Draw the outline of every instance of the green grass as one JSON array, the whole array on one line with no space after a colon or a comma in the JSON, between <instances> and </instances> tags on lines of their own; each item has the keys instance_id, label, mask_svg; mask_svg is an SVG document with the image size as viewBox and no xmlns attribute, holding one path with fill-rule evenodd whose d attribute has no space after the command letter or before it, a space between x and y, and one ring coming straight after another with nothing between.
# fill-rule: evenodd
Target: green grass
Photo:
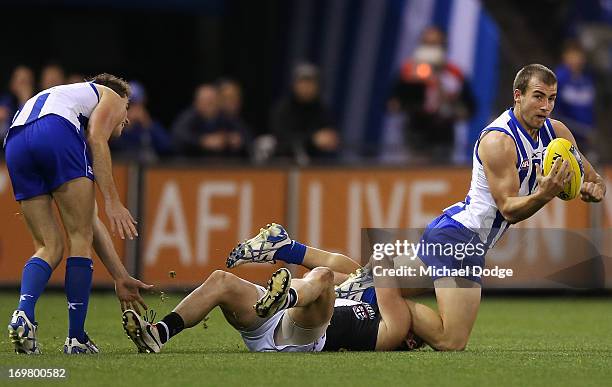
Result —
<instances>
[{"instance_id":1,"label":"green grass","mask_svg":"<svg viewBox=\"0 0 612 387\"><path fill-rule=\"evenodd\" d=\"M40 356L25 356L12 353L12 346L4 333L0 345L0 368L4 374L0 380L0 385L52 383L56 385L119 386L180 386L203 385L221 386L290 385L344 386L447 385L451 386L502 385L565 385L570 386L609 385L612 380L612 305L608 298L485 298L467 350L461 353L438 353L429 349L408 353L313 353L301 354L247 353L238 334L225 323L220 312L215 310L207 322L208 328L199 325L178 335L157 355L138 354L121 329L119 305L112 294L94 294L90 303L87 330L103 352L97 356L67 356L60 353L66 335L67 317L65 300L62 294L50 293L42 296L37 307L37 318L40 324L39 337L44 353ZM55 381L41 380L16 381L5 379L8 367L44 368L57 367L68 369L68 379ZM147 299L160 318L178 302L180 295L171 296L164 302L150 295ZM17 302L17 293L0 293L0 313L7 321Z\"/></svg>"}]
</instances>

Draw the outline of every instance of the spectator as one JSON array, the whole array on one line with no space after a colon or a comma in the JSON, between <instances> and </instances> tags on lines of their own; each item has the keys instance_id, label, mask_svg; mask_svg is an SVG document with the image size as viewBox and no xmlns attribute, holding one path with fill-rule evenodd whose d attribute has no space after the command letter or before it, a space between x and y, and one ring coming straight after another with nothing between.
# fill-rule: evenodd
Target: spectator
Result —
<instances>
[{"instance_id":1,"label":"spectator","mask_svg":"<svg viewBox=\"0 0 612 387\"><path fill-rule=\"evenodd\" d=\"M562 62L555 70L558 81L558 90L554 114L570 127L580 149L584 154L591 149L591 138L595 121L595 112L596 89L594 79L586 69L586 55L581 45L575 41L569 41L565 46L562 55Z\"/></svg>"},{"instance_id":2,"label":"spectator","mask_svg":"<svg viewBox=\"0 0 612 387\"><path fill-rule=\"evenodd\" d=\"M222 79L217 83L220 100L220 106L221 114L233 130L228 133L228 142L236 149L243 148L243 141L245 144L249 143L251 133L250 129L241 116L242 110L242 90L240 84L236 81L232 79Z\"/></svg>"},{"instance_id":3,"label":"spectator","mask_svg":"<svg viewBox=\"0 0 612 387\"><path fill-rule=\"evenodd\" d=\"M132 81L130 85L131 92L130 103L127 114L129 124L125 127L121 136L112 140L109 144L114 155L124 158L136 159L142 162L152 162L157 160L161 157L171 155L173 151L171 137L165 128L157 121L152 118L146 106L147 98L144 87L140 83Z\"/></svg>"},{"instance_id":4,"label":"spectator","mask_svg":"<svg viewBox=\"0 0 612 387\"><path fill-rule=\"evenodd\" d=\"M389 110L393 112L404 111L407 117L405 125L405 139L412 155L419 161L441 160L448 161L453 153L455 138L455 124L470 117L475 109L472 95L460 69L446 60L445 36L437 27L427 27L422 35L420 45L416 48L412 58L402 64L399 78L395 84L389 104Z\"/></svg>"},{"instance_id":5,"label":"spectator","mask_svg":"<svg viewBox=\"0 0 612 387\"><path fill-rule=\"evenodd\" d=\"M240 117L242 106L242 91L240 86L237 81L230 79L222 79L217 82L220 101L220 111L227 117L235 117L240 119Z\"/></svg>"},{"instance_id":6,"label":"spectator","mask_svg":"<svg viewBox=\"0 0 612 387\"><path fill-rule=\"evenodd\" d=\"M66 79L64 69L60 65L55 63L52 63L47 65L43 68L41 72L40 85L40 90L43 90L66 83Z\"/></svg>"},{"instance_id":7,"label":"spectator","mask_svg":"<svg viewBox=\"0 0 612 387\"><path fill-rule=\"evenodd\" d=\"M173 126L172 132L179 152L186 156L229 156L242 155L245 143L239 129L233 127L231 123L222 116L220 108L219 94L215 86L208 84L203 84L197 88L195 95L193 106L181 113Z\"/></svg>"},{"instance_id":8,"label":"spectator","mask_svg":"<svg viewBox=\"0 0 612 387\"><path fill-rule=\"evenodd\" d=\"M331 111L320 99L320 86L318 69L311 64L304 63L297 66L294 70L292 88L290 95L280 101L273 110L271 120L271 131L277 141L277 155L294 157L300 163L305 162L308 157L319 158L336 157L339 147L339 136L333 121Z\"/></svg>"},{"instance_id":9,"label":"spectator","mask_svg":"<svg viewBox=\"0 0 612 387\"><path fill-rule=\"evenodd\" d=\"M0 96L0 141L2 141L14 115L25 103L28 99L34 95L34 73L29 67L21 65L14 69L9 82L9 88L8 92Z\"/></svg>"}]
</instances>

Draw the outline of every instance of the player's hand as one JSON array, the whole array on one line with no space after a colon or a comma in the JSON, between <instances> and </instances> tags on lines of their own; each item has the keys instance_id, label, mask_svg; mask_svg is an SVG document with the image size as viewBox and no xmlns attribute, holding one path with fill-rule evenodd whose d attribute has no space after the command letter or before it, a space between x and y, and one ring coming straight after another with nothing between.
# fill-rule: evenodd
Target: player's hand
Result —
<instances>
[{"instance_id":1,"label":"player's hand","mask_svg":"<svg viewBox=\"0 0 612 387\"><path fill-rule=\"evenodd\" d=\"M139 235L138 234L136 227L137 222L132 217L128 209L123 206L119 201L110 202L106 202L105 209L108 218L111 226L111 230L113 234L118 233L121 239L125 239L126 235L131 240Z\"/></svg>"},{"instance_id":2,"label":"player's hand","mask_svg":"<svg viewBox=\"0 0 612 387\"><path fill-rule=\"evenodd\" d=\"M539 164L536 164L536 178L538 185L538 192L546 201L550 201L561 192L563 191L565 184L569 182L573 175L573 171L571 171L568 161L557 157L548 175L544 176L542 172L542 169Z\"/></svg>"},{"instance_id":3,"label":"player's hand","mask_svg":"<svg viewBox=\"0 0 612 387\"><path fill-rule=\"evenodd\" d=\"M589 202L600 202L603 198L605 196L606 190L605 184L598 182L583 182L580 192L580 196L582 201Z\"/></svg>"},{"instance_id":4,"label":"player's hand","mask_svg":"<svg viewBox=\"0 0 612 387\"><path fill-rule=\"evenodd\" d=\"M135 310L138 314L141 314L140 309L138 305L142 306L146 311L148 308L140 294L140 289L145 290L152 288L153 285L144 284L144 283L130 276L116 280L115 283L115 290L121 306L122 311L129 309Z\"/></svg>"}]
</instances>

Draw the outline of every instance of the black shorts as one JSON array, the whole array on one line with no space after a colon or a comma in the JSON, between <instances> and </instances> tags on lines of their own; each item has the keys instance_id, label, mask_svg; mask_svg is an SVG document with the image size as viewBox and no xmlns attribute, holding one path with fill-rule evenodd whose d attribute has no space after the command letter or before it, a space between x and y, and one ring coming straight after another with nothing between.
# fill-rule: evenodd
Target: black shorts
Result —
<instances>
[{"instance_id":1,"label":"black shorts","mask_svg":"<svg viewBox=\"0 0 612 387\"><path fill-rule=\"evenodd\" d=\"M342 350L355 351L375 351L379 324L381 317L377 306L364 303L356 303L352 305L335 306L332 318L326 332L326 341L323 351L338 351Z\"/></svg>"}]
</instances>

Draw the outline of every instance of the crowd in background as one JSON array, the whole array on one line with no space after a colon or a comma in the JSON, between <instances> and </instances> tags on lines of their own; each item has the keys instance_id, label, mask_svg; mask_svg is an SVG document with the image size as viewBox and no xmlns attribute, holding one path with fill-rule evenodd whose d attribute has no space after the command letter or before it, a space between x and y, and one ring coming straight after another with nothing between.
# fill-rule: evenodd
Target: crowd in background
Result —
<instances>
[{"instance_id":1,"label":"crowd in background","mask_svg":"<svg viewBox=\"0 0 612 387\"><path fill-rule=\"evenodd\" d=\"M146 163L168 158L204 158L249 160L260 163L279 157L288 158L303 166L313 161L339 159L342 151L342 137L333 113L334 109L322 100L320 71L314 64L300 63L293 69L290 90L270 107L270 116L267 128L255 130L242 117L243 95L240 83L230 77L195 86L192 104L176 114L176 118L166 127L148 110L146 85L134 80L129 81L132 92L128 113L129 123L121 137L110 141L113 156ZM387 116L397 118L391 128L397 132L391 141L390 153L399 149L406 157L400 159L408 163L447 162L457 161L453 151L461 140L457 134L457 124L471 118L477 104L470 89L469 82L458 67L446 59L444 34L434 26L423 31L420 43L411 57L406 59L389 90ZM555 69L558 79L558 96L554 115L567 123L572 129L583 152L590 152L595 122L596 83L588 68L586 52L577 41L569 41L564 48L559 65ZM37 78L32 69L24 65L17 66L11 76L5 92L0 95L0 135L6 131L15 112L38 91L66 83L83 82L84 76L80 74L67 74L59 63L45 65Z\"/></svg>"},{"instance_id":2,"label":"crowd in background","mask_svg":"<svg viewBox=\"0 0 612 387\"><path fill-rule=\"evenodd\" d=\"M320 98L320 81L318 67L304 62L295 68L291 90L271 108L269 133L255 137L255 133L242 116L242 89L239 82L230 78L220 79L213 83L200 84L195 88L192 104L179 112L169 127L164 126L147 107L147 93L145 85L135 80L129 81L131 92L128 114L129 124L125 127L121 137L110 139L110 147L114 157L143 162L153 162L166 158L254 159L262 162L276 156L294 158L302 163L318 157L335 158L338 154L340 138L331 110ZM0 134L4 135L10 125L12 117L25 102L39 91L58 85L86 81L85 77L79 74L66 74L60 65L54 63L43 67L37 84L33 69L22 64L15 68L10 78L7 91L0 96Z\"/></svg>"}]
</instances>

